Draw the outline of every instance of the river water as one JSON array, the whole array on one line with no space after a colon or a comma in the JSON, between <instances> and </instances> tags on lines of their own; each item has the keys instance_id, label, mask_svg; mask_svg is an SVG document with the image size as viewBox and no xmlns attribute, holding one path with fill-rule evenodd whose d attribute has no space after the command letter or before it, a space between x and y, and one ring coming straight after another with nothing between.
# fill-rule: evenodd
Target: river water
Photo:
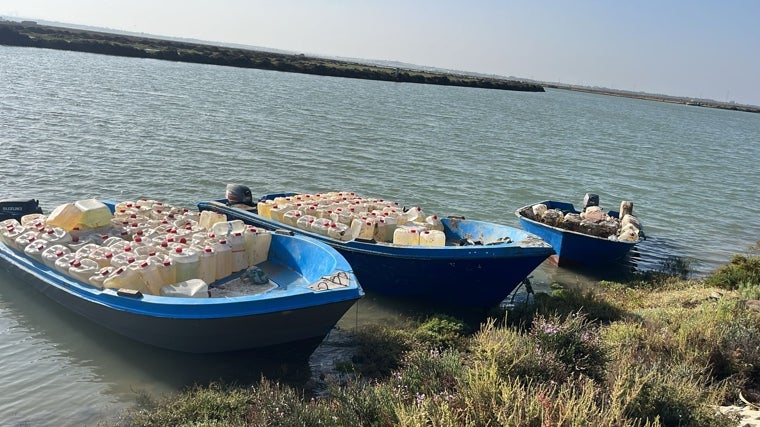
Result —
<instances>
[{"instance_id":1,"label":"river water","mask_svg":"<svg viewBox=\"0 0 760 427\"><path fill-rule=\"evenodd\" d=\"M282 191L314 192L344 190L423 206L424 212L467 217L517 226L514 209L545 198L579 203L587 192L599 194L603 208L617 208L621 200L631 200L648 236L623 270L659 270L680 260L696 276L707 274L760 240L758 189L760 185L760 115L557 90L529 93L355 80L26 48L0 47L0 198L37 197L47 212L59 204L92 197L125 200L147 197L190 208L199 200L222 197L227 182L248 184L254 195ZM246 383L263 375L297 384L310 377L308 363L289 363L254 353L214 356L189 356L147 348L122 339L77 317L28 288L28 280L0 269L0 357L5 368L0 373L0 425L92 425L133 403L141 392L160 393L219 378ZM348 313L340 325L345 329L399 315L406 307L369 295ZM593 282L615 272L564 270L547 262L532 274L538 288L554 283Z\"/></svg>"}]
</instances>

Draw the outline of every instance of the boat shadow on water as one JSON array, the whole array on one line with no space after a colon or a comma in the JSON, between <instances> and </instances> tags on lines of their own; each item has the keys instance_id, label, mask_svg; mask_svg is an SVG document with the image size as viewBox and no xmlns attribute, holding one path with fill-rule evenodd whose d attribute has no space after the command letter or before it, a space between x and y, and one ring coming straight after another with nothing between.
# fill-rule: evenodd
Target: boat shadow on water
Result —
<instances>
[{"instance_id":1,"label":"boat shadow on water","mask_svg":"<svg viewBox=\"0 0 760 427\"><path fill-rule=\"evenodd\" d=\"M487 318L503 309L503 302L489 307L474 307L466 304L461 305L446 303L433 299L422 297L402 297L385 295L381 292L366 291L364 297L339 321L338 326L345 330L354 331L368 325L393 325L394 322L407 320L423 322L432 317L439 317L443 316L453 318L463 322L473 331L478 329ZM523 288L518 288L513 292L521 292ZM467 287L463 285L463 293ZM512 296L510 295L504 301L508 300Z\"/></svg>"},{"instance_id":2,"label":"boat shadow on water","mask_svg":"<svg viewBox=\"0 0 760 427\"><path fill-rule=\"evenodd\" d=\"M4 266L0 269L0 300L8 310L8 314L36 339L29 351L51 349L67 361L63 363L92 370L95 382L109 385L110 392L127 400L134 398L137 391L156 392L170 392L194 385L202 385L214 381L242 385L255 384L263 377L272 378L294 386L302 386L310 379L309 357L320 344L321 338L256 349L217 353L187 353L163 349L127 338L76 314L35 290L32 281L37 279L15 269Z\"/></svg>"},{"instance_id":3,"label":"boat shadow on water","mask_svg":"<svg viewBox=\"0 0 760 427\"><path fill-rule=\"evenodd\" d=\"M694 277L701 272L696 260L683 256L687 252L686 248L673 242L650 236L631 250L624 258L603 264L595 265L585 265L581 264L558 266L554 260L550 258L541 265L533 274L533 286L536 291L551 292L552 285L569 286L577 285L588 286L594 286L603 281L625 283L650 273L673 275L685 279Z\"/></svg>"},{"instance_id":4,"label":"boat shadow on water","mask_svg":"<svg viewBox=\"0 0 760 427\"><path fill-rule=\"evenodd\" d=\"M586 265L580 265L559 267L554 264L548 263L542 267L542 272L547 276L543 281L549 284L570 285L581 285L596 284L602 281L619 282L626 282L635 276L636 268L634 261L631 259L624 259L613 263L592 266Z\"/></svg>"},{"instance_id":5,"label":"boat shadow on water","mask_svg":"<svg viewBox=\"0 0 760 427\"><path fill-rule=\"evenodd\" d=\"M646 241L642 242L635 250L631 258L636 270L640 272L652 271L676 275L683 278L689 278L707 273L706 266L702 265L697 259L684 255L690 252L688 247L673 240L655 236L648 236Z\"/></svg>"}]
</instances>

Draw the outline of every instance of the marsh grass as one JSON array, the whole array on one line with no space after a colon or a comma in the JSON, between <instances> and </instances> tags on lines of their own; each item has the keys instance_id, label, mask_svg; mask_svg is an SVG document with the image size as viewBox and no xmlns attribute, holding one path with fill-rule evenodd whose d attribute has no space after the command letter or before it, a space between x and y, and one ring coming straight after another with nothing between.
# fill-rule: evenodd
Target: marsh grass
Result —
<instances>
[{"instance_id":1,"label":"marsh grass","mask_svg":"<svg viewBox=\"0 0 760 427\"><path fill-rule=\"evenodd\" d=\"M736 426L738 419L718 413L716 405L737 403L739 390L753 396L760 381L760 314L745 303L758 286L758 259L744 256L701 281L660 272L636 276L626 283L603 282L593 289L554 289L551 294L537 294L534 302L488 318L475 330L451 316L439 315L390 326L369 326L356 331L357 357L349 362L341 361L343 369L355 372L348 381L330 383L325 397L312 398L297 390L263 378L255 387L234 387L214 383L155 400L146 397L122 420L124 425L162 425L425 426Z\"/></svg>"}]
</instances>

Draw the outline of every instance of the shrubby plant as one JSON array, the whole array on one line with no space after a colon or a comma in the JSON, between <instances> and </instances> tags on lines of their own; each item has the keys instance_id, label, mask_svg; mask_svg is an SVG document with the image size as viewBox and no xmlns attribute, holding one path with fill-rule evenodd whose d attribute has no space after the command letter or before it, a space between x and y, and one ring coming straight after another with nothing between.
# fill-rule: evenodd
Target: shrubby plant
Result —
<instances>
[{"instance_id":1,"label":"shrubby plant","mask_svg":"<svg viewBox=\"0 0 760 427\"><path fill-rule=\"evenodd\" d=\"M428 319L419 326L414 333L414 337L417 341L430 348L444 348L446 347L459 348L465 344L465 335L468 331L467 325L462 321L451 316L438 314L440 315L435 315Z\"/></svg>"},{"instance_id":2,"label":"shrubby plant","mask_svg":"<svg viewBox=\"0 0 760 427\"><path fill-rule=\"evenodd\" d=\"M760 286L760 257L755 256L735 255L729 264L722 267L706 278L706 285L713 286L729 290L735 290L741 287L748 288L752 288Z\"/></svg>"},{"instance_id":3,"label":"shrubby plant","mask_svg":"<svg viewBox=\"0 0 760 427\"><path fill-rule=\"evenodd\" d=\"M563 318L556 316L540 316L534 320L529 336L536 344L541 352L561 363L570 378L580 375L587 376L592 379L601 380L605 369L606 357L601 347L597 327L591 323L583 313L577 312Z\"/></svg>"}]
</instances>

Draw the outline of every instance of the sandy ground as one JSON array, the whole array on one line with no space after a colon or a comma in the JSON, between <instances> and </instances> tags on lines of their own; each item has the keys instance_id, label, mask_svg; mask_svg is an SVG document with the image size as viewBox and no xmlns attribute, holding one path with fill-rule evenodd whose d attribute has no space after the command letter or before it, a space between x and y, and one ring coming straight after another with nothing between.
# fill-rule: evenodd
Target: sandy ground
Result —
<instances>
[{"instance_id":1,"label":"sandy ground","mask_svg":"<svg viewBox=\"0 0 760 427\"><path fill-rule=\"evenodd\" d=\"M737 414L742 417L737 426L742 427L760 427L760 408L749 405L744 406L726 406L720 407L720 411L725 414Z\"/></svg>"}]
</instances>

